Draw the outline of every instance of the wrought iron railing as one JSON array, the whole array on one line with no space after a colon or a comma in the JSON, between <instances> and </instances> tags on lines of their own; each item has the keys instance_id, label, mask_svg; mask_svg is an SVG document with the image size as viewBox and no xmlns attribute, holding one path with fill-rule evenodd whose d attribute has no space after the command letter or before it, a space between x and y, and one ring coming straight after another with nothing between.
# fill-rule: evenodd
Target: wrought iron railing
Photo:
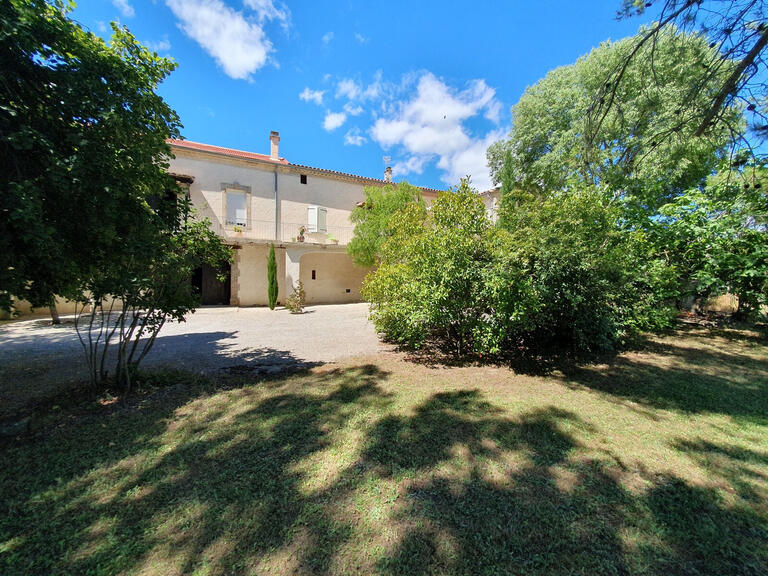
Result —
<instances>
[{"instance_id":1,"label":"wrought iron railing","mask_svg":"<svg viewBox=\"0 0 768 576\"><path fill-rule=\"evenodd\" d=\"M285 222L278 224L276 238L274 221L254 219L236 219L230 222L223 222L210 210L201 209L196 214L196 218L201 220L207 218L213 231L225 239L233 242L258 240L315 244L337 245L346 245L352 238L354 227L350 226L327 226L325 231L310 232L307 223Z\"/></svg>"}]
</instances>

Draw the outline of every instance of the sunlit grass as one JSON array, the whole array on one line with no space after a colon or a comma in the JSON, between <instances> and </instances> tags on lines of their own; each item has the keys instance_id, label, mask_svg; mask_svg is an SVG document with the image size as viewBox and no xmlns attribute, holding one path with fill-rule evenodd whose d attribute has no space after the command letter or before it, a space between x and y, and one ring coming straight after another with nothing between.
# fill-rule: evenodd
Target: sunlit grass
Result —
<instances>
[{"instance_id":1,"label":"sunlit grass","mask_svg":"<svg viewBox=\"0 0 768 576\"><path fill-rule=\"evenodd\" d=\"M450 367L410 362L396 354L354 360L279 380L228 378L216 381L169 375L173 385L125 404L94 407L32 438L0 447L0 574L76 574L423 573L478 574L513 573L768 574L768 348L752 333L690 331L651 341L646 351L626 353L603 364L558 366L531 376L505 367L474 366Z\"/></svg>"}]
</instances>

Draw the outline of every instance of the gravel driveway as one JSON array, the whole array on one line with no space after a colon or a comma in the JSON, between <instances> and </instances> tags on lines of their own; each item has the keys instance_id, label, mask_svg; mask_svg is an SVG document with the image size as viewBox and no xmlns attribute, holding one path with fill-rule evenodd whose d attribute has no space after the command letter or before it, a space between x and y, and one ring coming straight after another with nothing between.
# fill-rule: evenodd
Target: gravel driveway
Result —
<instances>
[{"instance_id":1,"label":"gravel driveway","mask_svg":"<svg viewBox=\"0 0 768 576\"><path fill-rule=\"evenodd\" d=\"M158 337L154 347L141 366L147 367L172 367L212 374L221 370L236 372L276 373L284 369L333 361L350 356L376 354L382 347L367 317L367 304L308 306L304 314L292 315L284 309L219 307L205 307L190 315L185 323L166 324ZM82 348L75 332L71 317L64 317L61 326L51 326L49 317L35 317L0 325L0 413L14 410L31 398L48 396L56 390L87 378Z\"/></svg>"}]
</instances>

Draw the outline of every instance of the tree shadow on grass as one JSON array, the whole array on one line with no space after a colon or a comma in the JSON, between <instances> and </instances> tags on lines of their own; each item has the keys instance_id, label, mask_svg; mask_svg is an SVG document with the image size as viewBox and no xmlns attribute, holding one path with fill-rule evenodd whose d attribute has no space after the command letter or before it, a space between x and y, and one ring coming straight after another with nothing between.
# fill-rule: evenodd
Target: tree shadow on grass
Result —
<instances>
[{"instance_id":1,"label":"tree shadow on grass","mask_svg":"<svg viewBox=\"0 0 768 576\"><path fill-rule=\"evenodd\" d=\"M380 385L389 375L373 365L314 372L311 379L221 388L180 389L158 406L138 404L132 413L120 412L27 447L0 453L0 491L11 496L0 502L0 560L6 573L176 573L249 574L276 570L281 573L480 574L658 574L758 574L764 571L768 546L767 518L746 490L737 493L737 505L725 501L713 487L695 486L678 477L644 475L642 489L627 489L617 465L583 456L580 438L596 432L574 412L546 406L511 417L474 389L437 393L407 411L396 411L395 400ZM730 485L728 474L741 476L739 464L765 466L763 453L687 441L673 447L699 458L701 454L722 455L719 474ZM375 522L396 536L380 548L368 545L360 527L374 509L385 510ZM357 457L328 469L352 432L359 432L362 444ZM395 484L401 496L391 503L378 489Z\"/></svg>"},{"instance_id":2,"label":"tree shadow on grass","mask_svg":"<svg viewBox=\"0 0 768 576\"><path fill-rule=\"evenodd\" d=\"M157 573L190 573L206 565L231 574L253 572L254 560L295 544L295 565L302 570L323 570L337 546L351 535L351 525L328 514L328 510L301 491L302 474L295 468L304 460L329 447L334 431L361 411L388 402L378 383L388 375L372 365L326 371L313 377L313 393L293 389L260 395L260 387L237 387L217 395L222 390L203 387L163 399L163 405L113 413L93 430L76 426L39 444L0 453L0 487L5 497L0 512L0 562L15 572L112 573L150 568Z\"/></svg>"},{"instance_id":3,"label":"tree shadow on grass","mask_svg":"<svg viewBox=\"0 0 768 576\"><path fill-rule=\"evenodd\" d=\"M410 479L406 500L395 516L403 528L399 544L380 559L376 567L381 574L614 574L643 573L686 574L761 574L768 565L768 518L752 511L749 506L733 507L723 501L714 489L694 486L675 476L647 477L647 491L629 491L618 479L621 473L608 462L579 458L574 453L579 445L572 433L585 430L585 425L575 413L551 408L532 411L514 420L506 419L471 391L436 395L420 406L413 416L387 420L375 429L365 456L383 473ZM456 446L464 448L469 472L463 476L444 472ZM488 474L489 466L511 452L519 458L503 475Z\"/></svg>"},{"instance_id":4,"label":"tree shadow on grass","mask_svg":"<svg viewBox=\"0 0 768 576\"><path fill-rule=\"evenodd\" d=\"M749 421L763 421L768 411L768 358L757 358L734 352L692 348L668 342L654 344L650 349L654 355L625 355L604 366L573 365L563 370L563 378L568 384L581 386L604 393L618 399L630 400L642 405L656 409L666 409L694 413L708 413L723 414Z\"/></svg>"}]
</instances>

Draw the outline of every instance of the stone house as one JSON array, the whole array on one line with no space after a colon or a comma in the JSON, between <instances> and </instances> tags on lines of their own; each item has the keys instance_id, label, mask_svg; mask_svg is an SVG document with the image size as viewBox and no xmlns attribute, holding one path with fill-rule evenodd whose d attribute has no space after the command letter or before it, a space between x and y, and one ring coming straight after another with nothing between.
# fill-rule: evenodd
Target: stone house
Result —
<instances>
[{"instance_id":1,"label":"stone house","mask_svg":"<svg viewBox=\"0 0 768 576\"><path fill-rule=\"evenodd\" d=\"M260 154L180 140L169 141L174 155L169 170L186 187L199 217L209 219L213 228L235 251L234 261L223 271L201 268L193 281L201 290L204 304L243 306L267 305L266 262L270 244L274 244L277 258L279 293L278 301L283 302L295 283L302 280L309 304L357 302L361 299L360 291L362 282L369 269L357 267L346 253L346 245L354 234L350 215L356 204L365 199L364 186L381 186L391 181L391 169L387 168L384 180L292 163L279 156L280 135L273 131L270 135L270 154ZM423 188L423 195L428 203L437 196L438 190ZM220 283L216 277L221 271L228 280Z\"/></svg>"}]
</instances>

